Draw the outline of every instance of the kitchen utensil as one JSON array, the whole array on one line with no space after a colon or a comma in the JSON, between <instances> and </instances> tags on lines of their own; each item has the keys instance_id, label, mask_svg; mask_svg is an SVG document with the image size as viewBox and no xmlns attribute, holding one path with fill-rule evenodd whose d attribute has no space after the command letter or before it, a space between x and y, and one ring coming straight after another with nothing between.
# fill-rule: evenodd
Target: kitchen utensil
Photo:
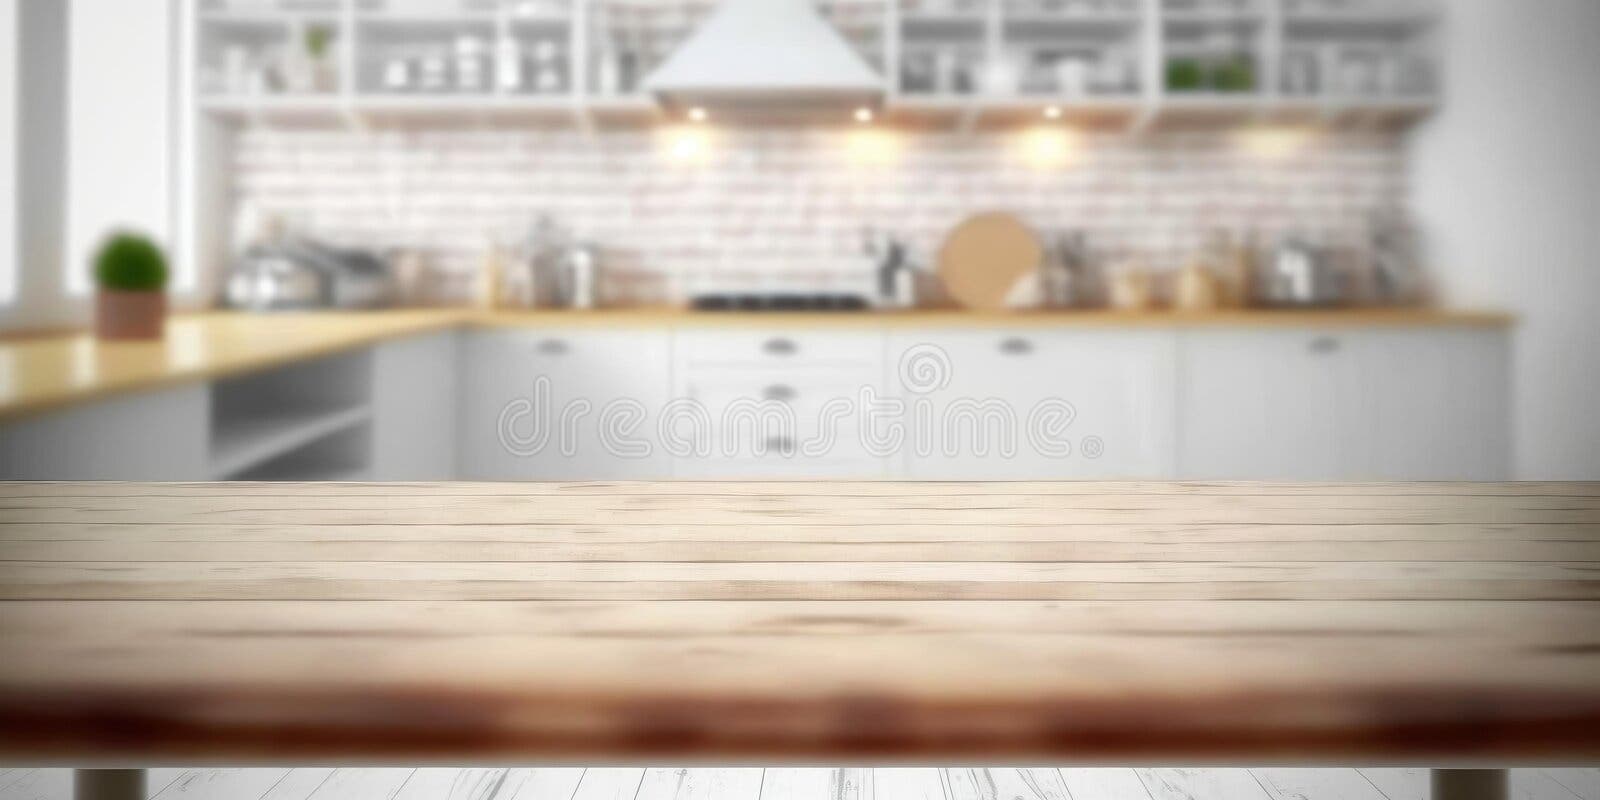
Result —
<instances>
[{"instance_id":1,"label":"kitchen utensil","mask_svg":"<svg viewBox=\"0 0 1600 800\"><path fill-rule=\"evenodd\" d=\"M564 251L557 272L557 291L560 304L566 307L577 309L590 309L596 306L599 265L597 249L592 244L573 244Z\"/></svg>"},{"instance_id":2,"label":"kitchen utensil","mask_svg":"<svg viewBox=\"0 0 1600 800\"><path fill-rule=\"evenodd\" d=\"M1257 283L1257 299L1262 305L1285 307L1318 307L1340 305L1349 298L1348 274L1338 269L1334 252L1331 248L1314 244L1303 235L1290 234L1283 237L1267 256Z\"/></svg>"},{"instance_id":3,"label":"kitchen utensil","mask_svg":"<svg viewBox=\"0 0 1600 800\"><path fill-rule=\"evenodd\" d=\"M1045 305L1057 308L1088 307L1100 305L1103 286L1083 231L1075 231L1057 237L1042 272L1042 288Z\"/></svg>"},{"instance_id":4,"label":"kitchen utensil","mask_svg":"<svg viewBox=\"0 0 1600 800\"><path fill-rule=\"evenodd\" d=\"M901 309L913 307L916 303L915 282L904 244L891 234L869 228L864 233L864 250L872 260L878 287L880 307Z\"/></svg>"},{"instance_id":5,"label":"kitchen utensil","mask_svg":"<svg viewBox=\"0 0 1600 800\"><path fill-rule=\"evenodd\" d=\"M1378 303L1392 305L1417 304L1427 299L1427 278L1419 257L1420 245L1417 231L1400 212L1381 212L1374 215L1370 225L1369 240L1374 299Z\"/></svg>"},{"instance_id":6,"label":"kitchen utensil","mask_svg":"<svg viewBox=\"0 0 1600 800\"><path fill-rule=\"evenodd\" d=\"M1141 263L1134 261L1127 261L1113 269L1109 285L1108 298L1111 308L1124 311L1145 310L1154 307L1154 280L1149 270Z\"/></svg>"},{"instance_id":7,"label":"kitchen utensil","mask_svg":"<svg viewBox=\"0 0 1600 800\"><path fill-rule=\"evenodd\" d=\"M1197 259L1186 265L1179 271L1173 296L1173 307L1185 311L1202 311L1215 309L1219 304L1219 290L1217 278L1211 268L1203 261Z\"/></svg>"},{"instance_id":8,"label":"kitchen utensil","mask_svg":"<svg viewBox=\"0 0 1600 800\"><path fill-rule=\"evenodd\" d=\"M225 305L232 308L256 311L315 308L323 305L327 292L327 276L317 269L272 246L263 246L243 254L230 267L223 283L223 299Z\"/></svg>"},{"instance_id":9,"label":"kitchen utensil","mask_svg":"<svg viewBox=\"0 0 1600 800\"><path fill-rule=\"evenodd\" d=\"M997 310L1004 308L1007 296L1020 279L1038 270L1043 254L1041 245L1032 231L1014 215L1002 212L991 212L970 217L955 227L942 244L938 259L938 273L950 296L959 304L972 309Z\"/></svg>"}]
</instances>

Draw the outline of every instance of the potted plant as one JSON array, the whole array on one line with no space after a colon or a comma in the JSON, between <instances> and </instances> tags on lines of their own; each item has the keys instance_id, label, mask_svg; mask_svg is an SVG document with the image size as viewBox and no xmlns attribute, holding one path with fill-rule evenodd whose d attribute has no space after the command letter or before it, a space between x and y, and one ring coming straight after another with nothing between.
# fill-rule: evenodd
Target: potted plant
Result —
<instances>
[{"instance_id":1,"label":"potted plant","mask_svg":"<svg viewBox=\"0 0 1600 800\"><path fill-rule=\"evenodd\" d=\"M166 312L165 287L168 275L166 259L159 247L147 237L134 233L121 232L110 235L101 246L94 259L94 276L97 287L95 325L96 334L103 339L153 339L162 337Z\"/></svg>"}]
</instances>

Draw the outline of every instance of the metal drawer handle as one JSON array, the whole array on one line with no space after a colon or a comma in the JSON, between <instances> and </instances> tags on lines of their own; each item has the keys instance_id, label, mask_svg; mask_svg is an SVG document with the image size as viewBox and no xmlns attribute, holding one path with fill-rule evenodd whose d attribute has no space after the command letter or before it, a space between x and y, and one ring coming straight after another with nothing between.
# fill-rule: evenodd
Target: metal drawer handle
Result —
<instances>
[{"instance_id":1,"label":"metal drawer handle","mask_svg":"<svg viewBox=\"0 0 1600 800\"><path fill-rule=\"evenodd\" d=\"M1339 351L1341 347L1341 343L1337 338L1326 336L1323 336L1312 339L1308 345L1308 349L1312 354L1325 355L1335 353Z\"/></svg>"},{"instance_id":2,"label":"metal drawer handle","mask_svg":"<svg viewBox=\"0 0 1600 800\"><path fill-rule=\"evenodd\" d=\"M764 399L774 401L785 402L793 400L797 395L796 391L793 387L781 384L777 384L768 387L762 391Z\"/></svg>"},{"instance_id":3,"label":"metal drawer handle","mask_svg":"<svg viewBox=\"0 0 1600 800\"><path fill-rule=\"evenodd\" d=\"M1033 352L1034 347L1031 341L1026 339L1013 337L1003 340L1000 344L1000 350L1004 353L1010 355L1024 355Z\"/></svg>"},{"instance_id":4,"label":"metal drawer handle","mask_svg":"<svg viewBox=\"0 0 1600 800\"><path fill-rule=\"evenodd\" d=\"M539 342L536 347L538 353L545 355L561 355L569 352L570 348L569 344L565 340L557 339L546 339Z\"/></svg>"},{"instance_id":5,"label":"metal drawer handle","mask_svg":"<svg viewBox=\"0 0 1600 800\"><path fill-rule=\"evenodd\" d=\"M763 345L762 349L769 354L784 356L791 355L797 352L799 348L796 342L787 338L774 338L766 341Z\"/></svg>"}]
</instances>

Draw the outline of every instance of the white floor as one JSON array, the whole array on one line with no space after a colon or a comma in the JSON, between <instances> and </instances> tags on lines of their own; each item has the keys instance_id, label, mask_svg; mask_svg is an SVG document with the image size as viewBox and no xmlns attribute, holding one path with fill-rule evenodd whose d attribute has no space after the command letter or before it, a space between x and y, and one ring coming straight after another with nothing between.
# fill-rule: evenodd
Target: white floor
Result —
<instances>
[{"instance_id":1,"label":"white floor","mask_svg":"<svg viewBox=\"0 0 1600 800\"><path fill-rule=\"evenodd\" d=\"M149 774L150 797L160 800L908 800L1427 800L1427 772L1419 769L1079 769L965 769L901 768L857 769L789 768L547 768L523 769L386 768L320 769L154 769ZM1512 772L1512 797L1516 800L1600 800L1600 768L1518 769ZM0 800L70 800L71 772L65 769L0 769Z\"/></svg>"}]
</instances>

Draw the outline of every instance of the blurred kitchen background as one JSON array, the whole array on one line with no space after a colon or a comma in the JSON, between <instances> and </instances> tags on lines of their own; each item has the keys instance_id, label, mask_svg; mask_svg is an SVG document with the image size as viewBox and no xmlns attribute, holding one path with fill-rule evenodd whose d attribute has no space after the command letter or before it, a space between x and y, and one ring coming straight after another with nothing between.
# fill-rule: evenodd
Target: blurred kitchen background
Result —
<instances>
[{"instance_id":1,"label":"blurred kitchen background","mask_svg":"<svg viewBox=\"0 0 1600 800\"><path fill-rule=\"evenodd\" d=\"M1600 424L1589 409L1600 390L1600 224L1600 4L1587 0L137 0L9 0L0 15L0 132L11 154L0 174L0 475L11 477L491 479L778 478L1600 479ZM888 455L849 440L818 455L794 452L822 404L864 386L947 413L967 399L1001 398L1023 415L1056 397L1072 405L1060 452L982 455L953 440ZM613 453L587 425L574 453L506 446L538 433L504 413L519 402L639 400L648 455ZM711 426L712 457L666 453L655 410L686 396L718 413L746 398L793 408L802 429L772 432L760 420ZM166 311L141 312L108 269L115 231L164 254ZM933 346L945 374L934 389L906 385L907 359ZM122 341L138 334L139 313L165 321L157 341ZM535 397L536 377L551 377L554 398Z\"/></svg>"}]
</instances>

